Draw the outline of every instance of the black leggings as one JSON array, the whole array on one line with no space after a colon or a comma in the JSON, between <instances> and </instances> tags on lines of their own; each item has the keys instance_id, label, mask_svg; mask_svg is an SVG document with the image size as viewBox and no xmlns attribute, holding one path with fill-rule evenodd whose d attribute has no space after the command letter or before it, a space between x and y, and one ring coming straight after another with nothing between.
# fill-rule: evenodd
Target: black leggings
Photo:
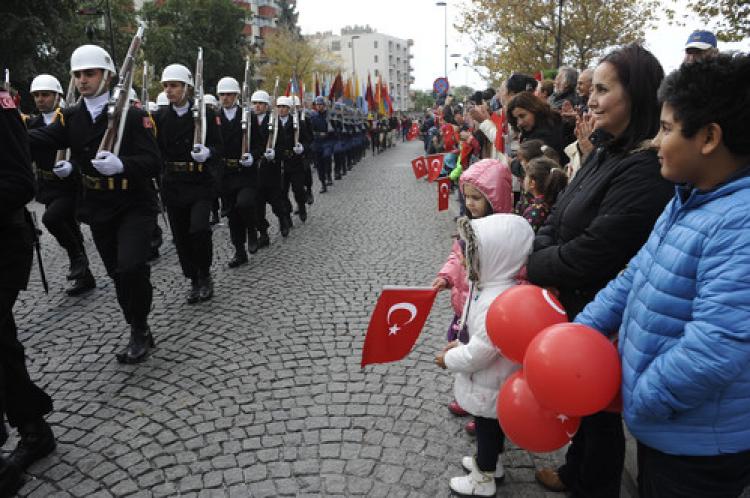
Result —
<instances>
[{"instance_id":1,"label":"black leggings","mask_svg":"<svg viewBox=\"0 0 750 498\"><path fill-rule=\"evenodd\" d=\"M475 417L476 429L477 452L476 459L477 465L482 472L494 472L496 468L499 455L504 451L504 443L505 437L497 419L480 417Z\"/></svg>"}]
</instances>

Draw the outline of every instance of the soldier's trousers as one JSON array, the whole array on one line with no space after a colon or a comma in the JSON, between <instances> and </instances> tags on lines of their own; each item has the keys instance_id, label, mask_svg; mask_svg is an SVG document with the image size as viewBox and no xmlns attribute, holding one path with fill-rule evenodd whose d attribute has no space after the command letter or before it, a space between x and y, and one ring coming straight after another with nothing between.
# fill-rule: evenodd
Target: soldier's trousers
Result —
<instances>
[{"instance_id":1,"label":"soldier's trousers","mask_svg":"<svg viewBox=\"0 0 750 498\"><path fill-rule=\"evenodd\" d=\"M213 256L212 237L209 221L213 199L198 199L187 207L179 206L168 206L167 211L180 264L184 275L191 280L209 274Z\"/></svg>"},{"instance_id":2,"label":"soldier's trousers","mask_svg":"<svg viewBox=\"0 0 750 498\"><path fill-rule=\"evenodd\" d=\"M270 225L266 219L266 204L270 205L275 216L280 219L289 215L289 211L282 192L282 173L278 162L266 163L260 166L259 175L260 187L258 191L256 206L256 213L257 227L259 231L263 232L267 231Z\"/></svg>"},{"instance_id":3,"label":"soldier's trousers","mask_svg":"<svg viewBox=\"0 0 750 498\"><path fill-rule=\"evenodd\" d=\"M13 306L18 296L18 290L0 288L0 424L3 424L2 414L4 409L11 426L15 427L25 422L36 421L52 410L52 400L48 395L31 381L26 365L24 347L19 341L17 335L17 330L12 311Z\"/></svg>"},{"instance_id":4,"label":"soldier's trousers","mask_svg":"<svg viewBox=\"0 0 750 498\"><path fill-rule=\"evenodd\" d=\"M227 215L231 241L235 248L244 250L248 235L248 231L252 230L256 231L256 206L258 193L255 187L246 186L242 188L228 192L223 198L224 208L229 210Z\"/></svg>"},{"instance_id":5,"label":"soldier's trousers","mask_svg":"<svg viewBox=\"0 0 750 498\"><path fill-rule=\"evenodd\" d=\"M156 214L145 210L131 210L120 215L106 223L90 224L93 239L108 274L114 280L117 299L127 323L139 329L145 329L151 308L153 290L150 280L150 267L148 262L152 249L151 241L157 224Z\"/></svg>"},{"instance_id":6,"label":"soldier's trousers","mask_svg":"<svg viewBox=\"0 0 750 498\"><path fill-rule=\"evenodd\" d=\"M346 174L347 170L347 163L346 154L342 152L343 153L334 153L334 172L337 177L339 177Z\"/></svg>"},{"instance_id":7,"label":"soldier's trousers","mask_svg":"<svg viewBox=\"0 0 750 498\"><path fill-rule=\"evenodd\" d=\"M75 215L76 207L76 200L74 195L64 195L56 198L46 204L46 208L41 220L47 229L55 238L63 249L72 257L84 251L83 238L79 223L76 219Z\"/></svg>"},{"instance_id":8,"label":"soldier's trousers","mask_svg":"<svg viewBox=\"0 0 750 498\"><path fill-rule=\"evenodd\" d=\"M289 197L289 191L291 187L297 206L303 211L306 211L305 204L306 199L305 182L305 165L298 163L285 166L283 176L283 185L282 190L283 194L283 198L286 204L287 212L292 212L292 206Z\"/></svg>"},{"instance_id":9,"label":"soldier's trousers","mask_svg":"<svg viewBox=\"0 0 750 498\"><path fill-rule=\"evenodd\" d=\"M325 185L327 181L331 179L332 171L332 163L331 165L332 157L330 156L324 156L320 153L316 158L315 166L317 171L318 178L321 184L321 187Z\"/></svg>"},{"instance_id":10,"label":"soldier's trousers","mask_svg":"<svg viewBox=\"0 0 750 498\"><path fill-rule=\"evenodd\" d=\"M304 175L304 186L307 188L311 188L313 185L312 168L311 164L312 160L306 158L303 163Z\"/></svg>"}]
</instances>

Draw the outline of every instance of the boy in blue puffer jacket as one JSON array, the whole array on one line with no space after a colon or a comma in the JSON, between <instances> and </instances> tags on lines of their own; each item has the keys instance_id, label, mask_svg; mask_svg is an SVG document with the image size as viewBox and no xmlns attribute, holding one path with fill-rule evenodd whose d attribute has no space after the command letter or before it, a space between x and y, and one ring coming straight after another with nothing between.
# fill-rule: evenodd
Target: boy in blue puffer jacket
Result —
<instances>
[{"instance_id":1,"label":"boy in blue puffer jacket","mask_svg":"<svg viewBox=\"0 0 750 498\"><path fill-rule=\"evenodd\" d=\"M638 441L639 497L738 497L750 482L750 134L747 130L750 123L750 57L746 55L720 55L712 59L686 64L665 79L658 93L662 106L660 131L653 144L658 147L662 176L676 183L676 194L656 223L648 240L619 277L609 283L575 320L608 334L619 331L619 348L622 361L623 415L628 428Z\"/></svg>"}]
</instances>

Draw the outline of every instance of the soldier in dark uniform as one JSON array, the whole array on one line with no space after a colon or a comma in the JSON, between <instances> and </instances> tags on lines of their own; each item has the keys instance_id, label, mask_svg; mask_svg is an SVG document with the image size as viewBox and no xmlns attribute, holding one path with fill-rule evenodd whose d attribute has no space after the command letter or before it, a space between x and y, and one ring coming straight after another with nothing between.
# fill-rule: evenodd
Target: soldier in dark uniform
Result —
<instances>
[{"instance_id":1,"label":"soldier in dark uniform","mask_svg":"<svg viewBox=\"0 0 750 498\"><path fill-rule=\"evenodd\" d=\"M154 342L147 320L152 301L152 288L148 261L151 251L151 237L155 229L158 206L155 190L151 179L157 174L160 164L160 155L152 130L153 123L144 111L131 107L127 113L120 149L117 155L108 151L97 152L107 127L107 104L110 99L109 84L116 72L110 55L99 46L85 45L75 50L71 57L71 68L77 89L83 98L80 103L63 110L61 119L46 127L28 131L32 148L71 149L71 160L57 162L53 172L60 177L67 177L75 170L81 172L84 190L78 212L79 219L90 225L94 241L108 274L114 281L118 302L130 327L130 340L125 350L116 355L120 363L138 363L145 359Z\"/></svg>"},{"instance_id":2,"label":"soldier in dark uniform","mask_svg":"<svg viewBox=\"0 0 750 498\"><path fill-rule=\"evenodd\" d=\"M339 180L347 174L346 161L346 138L344 133L343 114L344 107L342 103L335 103L330 115L331 126L333 127L335 140L333 148L334 170L334 179Z\"/></svg>"},{"instance_id":3,"label":"soldier in dark uniform","mask_svg":"<svg viewBox=\"0 0 750 498\"><path fill-rule=\"evenodd\" d=\"M304 184L306 196L306 204L312 205L314 201L314 196L312 190L313 182L312 169L312 165L314 161L314 156L310 147L306 146L303 155ZM302 106L299 97L293 95L294 105L299 109L301 126L307 128L306 132L312 141L312 131L310 119L311 115L310 111ZM295 210L293 214L299 214L299 210ZM301 118L304 114L304 119Z\"/></svg>"},{"instance_id":4,"label":"soldier in dark uniform","mask_svg":"<svg viewBox=\"0 0 750 498\"><path fill-rule=\"evenodd\" d=\"M327 186L332 185L331 177L332 173L333 135L333 129L329 123L325 97L319 96L314 99L314 110L310 119L313 137L312 151L314 155L314 161L321 187L320 193L327 193Z\"/></svg>"},{"instance_id":5,"label":"soldier in dark uniform","mask_svg":"<svg viewBox=\"0 0 750 498\"><path fill-rule=\"evenodd\" d=\"M290 214L282 193L282 182L281 163L277 160L273 146L269 147L269 123L271 114L269 113L270 97L266 92L261 90L254 93L251 98L255 110L251 118L251 151L255 162L258 166L259 186L259 193L256 206L256 219L260 233L259 242L259 247L265 247L269 245L268 229L269 224L265 217L267 204L271 205L272 211L278 218L281 235L287 237L292 225Z\"/></svg>"},{"instance_id":6,"label":"soldier in dark uniform","mask_svg":"<svg viewBox=\"0 0 750 498\"><path fill-rule=\"evenodd\" d=\"M70 296L75 296L95 288L95 280L90 270L79 223L76 217L76 207L81 188L81 176L76 173L64 178L59 177L52 172L55 165L57 152L53 149L35 148L32 152L32 160L36 164L37 184L36 200L46 206L41 221L67 253L70 261L67 279L74 283L65 292ZM43 74L33 79L30 90L40 114L32 117L26 122L28 130L47 126L62 115L58 110L63 90L58 80L51 75Z\"/></svg>"},{"instance_id":7,"label":"soldier in dark uniform","mask_svg":"<svg viewBox=\"0 0 750 498\"><path fill-rule=\"evenodd\" d=\"M162 193L166 206L173 237L183 274L192 282L186 301L191 304L210 299L213 295L213 284L210 272L213 257L212 234L209 222L213 203L217 195L223 167L223 149L219 118L210 107L206 107L206 144L194 143L195 120L191 111L195 104L188 94L194 84L191 72L182 64L172 64L163 69L161 82L171 106L156 114L157 138L164 162Z\"/></svg>"},{"instance_id":8,"label":"soldier in dark uniform","mask_svg":"<svg viewBox=\"0 0 750 498\"><path fill-rule=\"evenodd\" d=\"M51 429L43 417L52 410L52 399L31 381L26 366L24 348L18 340L16 326L12 311L19 292L26 288L32 263L33 227L24 206L31 200L34 194L34 182L27 136L21 118L9 93L0 89L0 240L4 241L0 247L0 273L4 276L0 280L0 447L5 443L8 437L4 421L6 413L10 425L18 428L21 438L17 446L7 458L0 456L0 496L10 496L16 492L21 483L21 473L34 462L52 452L55 447L55 440Z\"/></svg>"},{"instance_id":9,"label":"soldier in dark uniform","mask_svg":"<svg viewBox=\"0 0 750 498\"><path fill-rule=\"evenodd\" d=\"M247 263L248 259L245 244L247 240L247 249L252 255L258 251L258 242L255 215L257 200L257 169L254 165L252 154L248 153L243 157L242 152L242 112L237 101L241 92L239 82L232 77L225 77L218 81L217 90L222 108L220 112L221 128L225 157L225 170L221 184L222 204L227 216L231 240L235 250L235 254L228 264L231 269Z\"/></svg>"},{"instance_id":10,"label":"soldier in dark uniform","mask_svg":"<svg viewBox=\"0 0 750 498\"><path fill-rule=\"evenodd\" d=\"M277 104L279 119L279 131L275 149L276 160L280 162L283 173L283 185L282 190L288 213L291 212L291 203L289 199L289 191L291 187L296 203L300 219L303 223L307 220L306 195L304 184L304 153L310 145L312 139L311 132L305 121L299 120L299 113L296 125L299 129L295 130L294 116L290 113L293 102L292 97L278 97Z\"/></svg>"}]
</instances>

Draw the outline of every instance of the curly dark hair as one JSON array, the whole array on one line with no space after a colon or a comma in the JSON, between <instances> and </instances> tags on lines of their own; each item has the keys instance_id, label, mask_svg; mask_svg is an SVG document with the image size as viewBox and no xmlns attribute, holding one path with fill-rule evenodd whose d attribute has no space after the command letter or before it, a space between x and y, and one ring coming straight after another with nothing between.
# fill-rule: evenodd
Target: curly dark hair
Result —
<instances>
[{"instance_id":1,"label":"curly dark hair","mask_svg":"<svg viewBox=\"0 0 750 498\"><path fill-rule=\"evenodd\" d=\"M513 114L513 110L517 108L522 108L534 115L535 121L535 127L544 126L553 126L557 124L558 117L551 108L548 103L530 92L521 92L513 97L508 104L507 111L507 118L509 123L513 128L517 129L517 120Z\"/></svg>"},{"instance_id":2,"label":"curly dark hair","mask_svg":"<svg viewBox=\"0 0 750 498\"><path fill-rule=\"evenodd\" d=\"M714 122L721 128L723 142L731 153L739 156L750 154L750 136L746 127L750 121L750 87L747 83L750 79L750 54L719 54L714 57L690 63L685 63L664 80L658 92L659 101L670 106L674 113L675 119L680 122L683 136L690 139L703 127Z\"/></svg>"}]
</instances>

